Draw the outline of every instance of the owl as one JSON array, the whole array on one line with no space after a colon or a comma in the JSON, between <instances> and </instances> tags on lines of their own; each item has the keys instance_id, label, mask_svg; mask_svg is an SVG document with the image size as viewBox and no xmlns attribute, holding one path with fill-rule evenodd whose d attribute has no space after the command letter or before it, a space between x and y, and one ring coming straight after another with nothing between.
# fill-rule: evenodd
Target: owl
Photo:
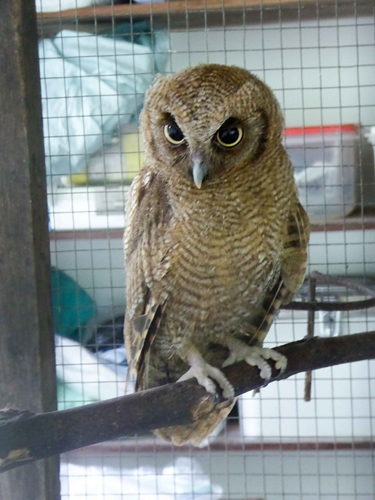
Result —
<instances>
[{"instance_id":1,"label":"owl","mask_svg":"<svg viewBox=\"0 0 375 500\"><path fill-rule=\"evenodd\" d=\"M141 121L145 147L143 167L132 183L127 206L127 220L124 239L127 288L126 294L125 341L130 370L136 377L136 391L193 378L211 394L220 391L225 400L200 413L190 425L167 427L156 430L156 434L178 445L188 442L198 446L229 413L235 402L233 387L223 373L222 367L243 360L259 369L266 383L271 374L270 358L278 369L284 370L288 360L274 350L262 347L264 338L281 304L288 302L302 283L306 267L309 226L307 215L299 202L291 163L282 144L283 118L278 104L271 90L248 70L232 66L209 64L187 69L168 77L158 76L146 95Z\"/></svg>"}]
</instances>

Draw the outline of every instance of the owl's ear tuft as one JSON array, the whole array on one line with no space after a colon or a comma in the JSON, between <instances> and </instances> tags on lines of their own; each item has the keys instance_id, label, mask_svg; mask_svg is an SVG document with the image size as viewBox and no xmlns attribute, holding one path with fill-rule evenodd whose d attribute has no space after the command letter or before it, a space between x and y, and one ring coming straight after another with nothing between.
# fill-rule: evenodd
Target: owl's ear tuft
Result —
<instances>
[{"instance_id":1,"label":"owl's ear tuft","mask_svg":"<svg viewBox=\"0 0 375 500\"><path fill-rule=\"evenodd\" d=\"M152 86L156 85L162 82L163 81L167 80L168 77L160 73L156 74L152 84Z\"/></svg>"},{"instance_id":2,"label":"owl's ear tuft","mask_svg":"<svg viewBox=\"0 0 375 500\"><path fill-rule=\"evenodd\" d=\"M145 107L152 97L155 91L156 91L161 87L163 86L163 83L169 78L161 74L157 74L154 79L152 83L146 92L144 102L144 107Z\"/></svg>"},{"instance_id":3,"label":"owl's ear tuft","mask_svg":"<svg viewBox=\"0 0 375 500\"><path fill-rule=\"evenodd\" d=\"M262 110L262 115L266 118L267 124L267 138L271 140L276 140L281 139L284 120L279 104L271 88L254 75L250 74L251 78L231 97L234 106L238 107L238 103L243 100L242 109L246 109L249 114L256 113Z\"/></svg>"}]
</instances>

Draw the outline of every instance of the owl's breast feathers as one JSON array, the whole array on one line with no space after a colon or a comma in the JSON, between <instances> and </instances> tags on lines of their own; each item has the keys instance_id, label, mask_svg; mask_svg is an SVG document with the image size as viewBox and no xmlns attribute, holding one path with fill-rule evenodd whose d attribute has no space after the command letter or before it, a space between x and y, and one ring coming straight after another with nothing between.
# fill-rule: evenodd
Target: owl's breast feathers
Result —
<instances>
[{"instance_id":1,"label":"owl's breast feathers","mask_svg":"<svg viewBox=\"0 0 375 500\"><path fill-rule=\"evenodd\" d=\"M295 196L286 197L284 192L275 194L272 200L263 199L240 182L222 190L196 190L174 193L160 175L143 169L132 185L128 205L125 239L127 278L127 307L125 332L131 369L138 375L137 387L143 388L177 380L187 366L179 360L165 373L167 359L176 359L175 350L187 339L192 339L203 354L212 358L212 345L220 336L231 332L247 340L248 344L261 344L265 333L259 326L259 318L267 315L275 294L281 278L290 298L303 279L306 263L307 219ZM160 366L148 366L151 349L156 350ZM223 360L218 355L216 366Z\"/></svg>"}]
</instances>

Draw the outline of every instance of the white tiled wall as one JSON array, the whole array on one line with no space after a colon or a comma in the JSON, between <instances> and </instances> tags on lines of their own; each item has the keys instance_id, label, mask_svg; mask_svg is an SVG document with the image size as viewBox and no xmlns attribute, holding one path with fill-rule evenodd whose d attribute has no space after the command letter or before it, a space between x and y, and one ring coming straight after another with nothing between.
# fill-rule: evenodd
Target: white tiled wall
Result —
<instances>
[{"instance_id":1,"label":"white tiled wall","mask_svg":"<svg viewBox=\"0 0 375 500\"><path fill-rule=\"evenodd\" d=\"M304 391L305 375L302 373L283 381L271 384L254 397L251 392L240 397L240 423L243 436L267 439L297 440L326 439L337 441L344 439L371 440L375 433L375 360L368 360L321 369L313 372L311 402L304 402ZM266 338L265 346L271 347L303 338L307 332L307 315L298 313L293 321L289 311L283 311ZM341 318L339 334L352 334L375 330L375 315L357 314L352 313ZM316 335L321 336L319 321L316 321Z\"/></svg>"},{"instance_id":2,"label":"white tiled wall","mask_svg":"<svg viewBox=\"0 0 375 500\"><path fill-rule=\"evenodd\" d=\"M201 63L231 64L245 67L256 74L272 88L285 111L286 127L339 123L360 123L364 126L375 125L375 34L374 17L364 17L353 18L326 19L322 18L310 21L257 24L239 27L214 28L207 30L193 30L171 33L171 54L169 70L172 72Z\"/></svg>"},{"instance_id":3,"label":"white tiled wall","mask_svg":"<svg viewBox=\"0 0 375 500\"><path fill-rule=\"evenodd\" d=\"M62 500L74 500L81 497L74 495L78 491L83 498L97 498L101 500L138 500L142 498L150 500L175 500L179 499L216 500L218 496L204 495L205 490L197 491L203 478L209 477L213 485L222 492L219 499L232 500L373 500L375 496L374 473L374 458L371 450L299 451L265 450L261 451L215 452L204 450L197 453L180 453L177 448L168 453L130 453L126 454L90 451L83 455L78 452L64 455L61 480L62 488ZM169 488L151 488L152 494L135 495L132 486L138 478L138 492L142 486L144 492L156 473L160 474L180 456L193 459L201 472L188 475L170 475ZM180 485L186 478L190 479L190 492L195 489L197 493L183 496ZM70 477L66 460L73 464ZM109 475L103 477L103 470ZM176 494L170 493L174 489Z\"/></svg>"}]
</instances>

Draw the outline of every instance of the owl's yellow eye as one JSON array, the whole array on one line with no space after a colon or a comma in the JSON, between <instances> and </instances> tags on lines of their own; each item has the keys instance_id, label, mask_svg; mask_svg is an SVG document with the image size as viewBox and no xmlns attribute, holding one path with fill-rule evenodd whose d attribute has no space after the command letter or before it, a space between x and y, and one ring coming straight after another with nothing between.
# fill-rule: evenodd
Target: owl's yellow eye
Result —
<instances>
[{"instance_id":1,"label":"owl's yellow eye","mask_svg":"<svg viewBox=\"0 0 375 500\"><path fill-rule=\"evenodd\" d=\"M178 126L174 124L169 124L164 126L164 134L167 140L173 145L179 145L184 142L185 138L182 132Z\"/></svg>"},{"instance_id":2,"label":"owl's yellow eye","mask_svg":"<svg viewBox=\"0 0 375 500\"><path fill-rule=\"evenodd\" d=\"M219 144L223 147L228 148L232 148L238 145L241 141L243 137L243 127L236 125L225 125L219 129L216 135L216 139Z\"/></svg>"}]
</instances>

